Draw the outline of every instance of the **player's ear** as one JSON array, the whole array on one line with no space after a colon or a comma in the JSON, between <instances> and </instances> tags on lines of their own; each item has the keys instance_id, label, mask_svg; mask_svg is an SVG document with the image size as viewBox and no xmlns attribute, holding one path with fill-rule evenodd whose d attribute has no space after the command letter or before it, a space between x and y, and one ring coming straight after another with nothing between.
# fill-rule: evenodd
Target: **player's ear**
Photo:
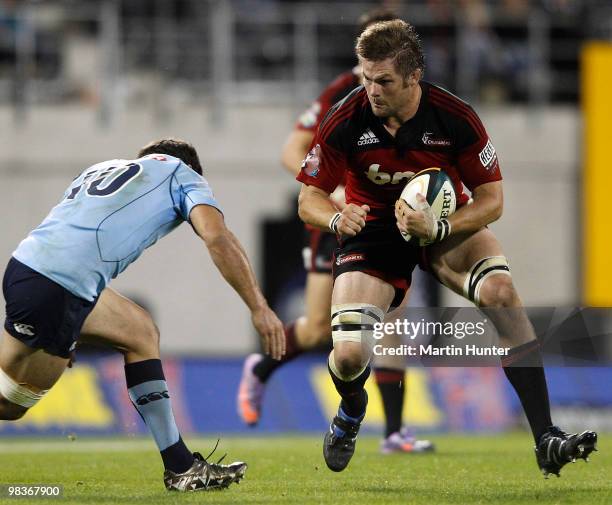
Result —
<instances>
[{"instance_id":1,"label":"player's ear","mask_svg":"<svg viewBox=\"0 0 612 505\"><path fill-rule=\"evenodd\" d=\"M413 86L418 84L422 77L422 73L421 69L417 68L417 69L413 70L404 81L404 87Z\"/></svg>"}]
</instances>

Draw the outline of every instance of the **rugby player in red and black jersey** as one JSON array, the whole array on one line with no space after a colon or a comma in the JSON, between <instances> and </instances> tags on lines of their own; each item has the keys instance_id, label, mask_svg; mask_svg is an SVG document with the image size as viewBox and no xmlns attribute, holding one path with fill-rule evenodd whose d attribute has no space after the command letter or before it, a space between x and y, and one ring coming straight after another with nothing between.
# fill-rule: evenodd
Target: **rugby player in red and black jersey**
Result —
<instances>
[{"instance_id":1,"label":"rugby player in red and black jersey","mask_svg":"<svg viewBox=\"0 0 612 505\"><path fill-rule=\"evenodd\" d=\"M357 433L366 412L367 395L363 386L368 376L374 325L382 321L385 313L400 300L410 284L412 270L425 256L427 265L440 282L484 308L505 309L489 313L508 352L501 365L519 397L535 439L537 463L544 474L558 473L564 464L576 458L586 458L595 447L597 435L589 431L574 435L564 433L551 422L547 387L537 340L512 282L509 267L499 243L487 226L502 215L502 179L496 152L477 114L468 104L442 89L422 80L424 61L419 39L412 26L399 19L373 24L358 37L356 47L364 84L332 108L320 126L298 178L303 184L299 200L299 214L304 222L322 229L333 229L342 239L335 261L332 300L332 334L335 347L329 358L329 372L342 400L324 440L324 458L330 470L343 471L353 455ZM458 198L459 209L447 219L437 220L423 196L416 210L397 200L406 181L422 170L438 166L452 178ZM342 179L346 181L346 206L340 213L328 198ZM404 241L399 231L428 240L430 245L422 249ZM469 205L463 185L470 191L473 202Z\"/></svg>"},{"instance_id":2,"label":"rugby player in red and black jersey","mask_svg":"<svg viewBox=\"0 0 612 505\"><path fill-rule=\"evenodd\" d=\"M333 254L338 245L338 240L333 232L306 225L303 255L307 275L305 291L305 315L286 326L287 352L280 361L261 353L250 354L245 360L238 392L237 403L238 413L245 423L252 426L259 422L266 383L276 370L302 353L331 341L330 307L333 282L332 277ZM430 441L417 439L409 429L401 424L405 390L405 363L402 356L379 357L374 370L374 375L381 394L385 416L385 435L380 447L382 453L409 453L430 451L435 448ZM331 107L342 99L361 84L361 69L357 66L337 76L299 118L283 147L281 160L284 166L293 176L297 176L320 123ZM358 34L375 22L397 19L393 10L379 8L365 13L359 19ZM335 206L340 210L344 207L345 198L343 180L331 195ZM398 318L396 313L388 316L390 320Z\"/></svg>"}]
</instances>

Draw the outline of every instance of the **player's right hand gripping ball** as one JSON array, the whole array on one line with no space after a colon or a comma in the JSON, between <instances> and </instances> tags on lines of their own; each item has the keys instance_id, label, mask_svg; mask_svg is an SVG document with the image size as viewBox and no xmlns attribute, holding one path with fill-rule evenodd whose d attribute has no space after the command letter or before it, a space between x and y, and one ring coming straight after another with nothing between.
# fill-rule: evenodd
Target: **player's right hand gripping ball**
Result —
<instances>
[{"instance_id":1,"label":"player's right hand gripping ball","mask_svg":"<svg viewBox=\"0 0 612 505\"><path fill-rule=\"evenodd\" d=\"M433 212L435 219L445 219L456 211L456 194L452 182L447 174L439 168L429 168L419 173L410 180L401 193L400 198L413 209L419 209L419 204L417 200L417 194L424 195ZM401 232L403 239L416 245L424 246L432 242L423 238L413 237L409 234L405 232Z\"/></svg>"}]
</instances>

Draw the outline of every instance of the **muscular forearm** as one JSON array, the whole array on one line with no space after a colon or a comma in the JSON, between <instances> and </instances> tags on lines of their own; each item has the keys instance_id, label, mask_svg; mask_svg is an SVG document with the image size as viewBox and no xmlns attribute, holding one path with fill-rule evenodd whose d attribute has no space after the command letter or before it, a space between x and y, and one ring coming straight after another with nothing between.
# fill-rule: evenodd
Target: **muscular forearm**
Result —
<instances>
[{"instance_id":1,"label":"muscular forearm","mask_svg":"<svg viewBox=\"0 0 612 505\"><path fill-rule=\"evenodd\" d=\"M246 255L240 244L233 234L228 229L224 233L220 234L207 242L207 246L214 263L225 279L241 297L249 308L252 311L267 304L260 290Z\"/></svg>"},{"instance_id":2,"label":"muscular forearm","mask_svg":"<svg viewBox=\"0 0 612 505\"><path fill-rule=\"evenodd\" d=\"M451 225L453 234L464 232L473 232L495 221L501 217L502 209L502 205L498 198L488 195L484 195L474 198L473 203L464 206L448 218Z\"/></svg>"},{"instance_id":3,"label":"muscular forearm","mask_svg":"<svg viewBox=\"0 0 612 505\"><path fill-rule=\"evenodd\" d=\"M302 190L298 199L299 208L298 213L303 222L321 229L329 230L329 224L331 219L338 211L328 196L319 193L315 193Z\"/></svg>"}]
</instances>

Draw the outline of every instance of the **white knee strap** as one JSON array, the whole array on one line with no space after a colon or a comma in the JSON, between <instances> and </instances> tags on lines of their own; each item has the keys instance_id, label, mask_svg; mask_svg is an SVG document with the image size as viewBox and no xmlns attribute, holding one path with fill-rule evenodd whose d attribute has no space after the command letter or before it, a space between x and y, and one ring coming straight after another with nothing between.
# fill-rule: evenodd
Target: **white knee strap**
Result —
<instances>
[{"instance_id":1,"label":"white knee strap","mask_svg":"<svg viewBox=\"0 0 612 505\"><path fill-rule=\"evenodd\" d=\"M44 390L39 393L33 392L24 385L17 383L11 378L0 368L0 394L6 399L12 403L27 408L29 408L33 406L44 397L48 390Z\"/></svg>"},{"instance_id":2,"label":"white knee strap","mask_svg":"<svg viewBox=\"0 0 612 505\"><path fill-rule=\"evenodd\" d=\"M333 305L331 309L331 322L333 342L345 341L361 343L366 343L373 338L374 324L383 322L384 316L384 312L379 308L373 305L354 303L352 304L345 304Z\"/></svg>"},{"instance_id":3,"label":"white knee strap","mask_svg":"<svg viewBox=\"0 0 612 505\"><path fill-rule=\"evenodd\" d=\"M497 274L502 274L511 276L510 269L507 259L503 256L492 256L481 259L474 264L469 271L466 277L463 288L463 295L467 298L472 301L478 306L480 305L480 290L485 280L490 276Z\"/></svg>"}]
</instances>

